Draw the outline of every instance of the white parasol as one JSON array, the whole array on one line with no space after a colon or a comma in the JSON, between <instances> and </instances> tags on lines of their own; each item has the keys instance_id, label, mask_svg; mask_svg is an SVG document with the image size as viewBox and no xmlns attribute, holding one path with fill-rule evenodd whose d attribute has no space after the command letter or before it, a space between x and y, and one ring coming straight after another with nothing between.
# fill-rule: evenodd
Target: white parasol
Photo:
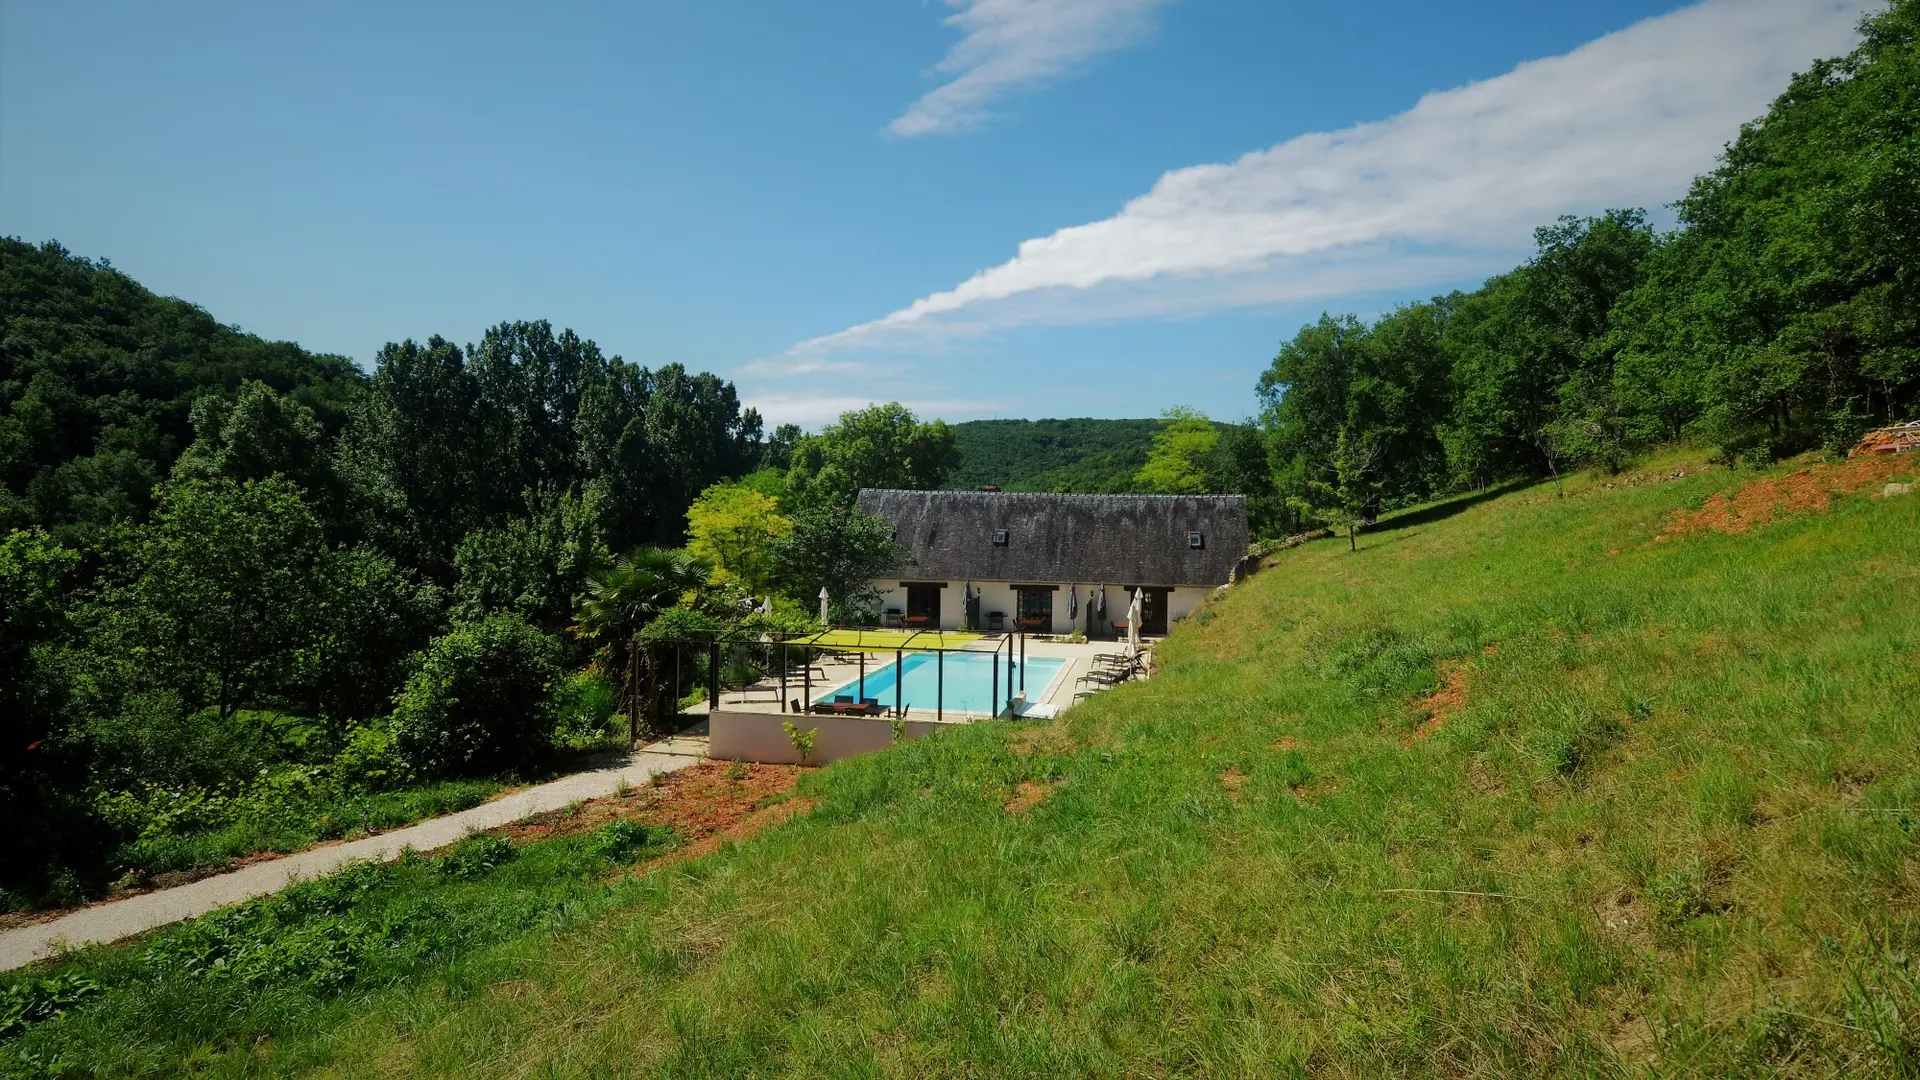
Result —
<instances>
[{"instance_id":1,"label":"white parasol","mask_svg":"<svg viewBox=\"0 0 1920 1080\"><path fill-rule=\"evenodd\" d=\"M830 626L829 611L829 593L824 585L819 592L820 610L819 615L821 626Z\"/></svg>"},{"instance_id":2,"label":"white parasol","mask_svg":"<svg viewBox=\"0 0 1920 1080\"><path fill-rule=\"evenodd\" d=\"M1134 590L1127 614L1128 632L1127 655L1132 656L1138 653L1138 638L1142 604L1142 589L1138 588Z\"/></svg>"}]
</instances>

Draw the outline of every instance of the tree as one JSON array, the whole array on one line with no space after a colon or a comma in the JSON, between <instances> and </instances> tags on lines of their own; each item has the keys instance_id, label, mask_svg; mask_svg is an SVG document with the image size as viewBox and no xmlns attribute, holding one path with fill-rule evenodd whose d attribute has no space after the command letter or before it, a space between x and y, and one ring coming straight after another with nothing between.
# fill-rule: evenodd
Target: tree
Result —
<instances>
[{"instance_id":1,"label":"tree","mask_svg":"<svg viewBox=\"0 0 1920 1080\"><path fill-rule=\"evenodd\" d=\"M589 574L586 592L577 606L573 633L596 644L605 656L621 669L628 715L636 724L642 714L641 681L644 656L638 634L661 613L707 588L712 583L713 567L709 561L684 551L647 547L617 561L612 567Z\"/></svg>"},{"instance_id":2,"label":"tree","mask_svg":"<svg viewBox=\"0 0 1920 1080\"><path fill-rule=\"evenodd\" d=\"M583 495L529 492L526 516L511 517L500 524L478 528L462 539L453 556L457 578L452 595L456 618L474 620L496 611L513 611L545 632L557 634L566 628L573 614L575 599L583 592L591 575L612 561L600 529L600 499L595 488Z\"/></svg>"},{"instance_id":3,"label":"tree","mask_svg":"<svg viewBox=\"0 0 1920 1080\"><path fill-rule=\"evenodd\" d=\"M1381 484L1378 473L1381 457L1379 443L1343 427L1337 435L1334 479L1330 481L1308 480L1306 495L1292 497L1289 501L1305 518L1318 521L1336 530L1345 529L1350 540L1350 550L1357 550L1357 527L1373 519L1372 507L1378 505Z\"/></svg>"},{"instance_id":4,"label":"tree","mask_svg":"<svg viewBox=\"0 0 1920 1080\"><path fill-rule=\"evenodd\" d=\"M1252 423L1226 425L1213 452L1206 461L1204 490L1217 493L1240 494L1247 497L1250 530L1254 536L1269 535L1279 524L1285 505L1277 502L1267 442L1263 432Z\"/></svg>"},{"instance_id":5,"label":"tree","mask_svg":"<svg viewBox=\"0 0 1920 1080\"><path fill-rule=\"evenodd\" d=\"M81 561L80 553L58 545L44 529L15 530L0 539L0 819L10 823L0 834L0 884L25 884L58 855L64 838L73 834L70 815L56 812L65 798L83 787L86 772L83 752L65 739L66 689L51 655L70 635L67 594Z\"/></svg>"},{"instance_id":6,"label":"tree","mask_svg":"<svg viewBox=\"0 0 1920 1080\"><path fill-rule=\"evenodd\" d=\"M776 546L777 577L787 595L810 611L823 587L831 599L847 610L870 610L877 606L878 596L873 580L899 568L907 558L907 551L895 541L892 526L884 520L841 504L823 504L804 509L794 516L792 533Z\"/></svg>"},{"instance_id":7,"label":"tree","mask_svg":"<svg viewBox=\"0 0 1920 1080\"><path fill-rule=\"evenodd\" d=\"M952 429L942 421L919 422L914 413L896 401L842 414L836 424L826 426L819 435L801 439L794 450L789 482L796 497L811 503L834 502L850 507L861 488L938 488L959 462Z\"/></svg>"},{"instance_id":8,"label":"tree","mask_svg":"<svg viewBox=\"0 0 1920 1080\"><path fill-rule=\"evenodd\" d=\"M294 691L300 648L310 640L316 621L314 582L326 555L321 526L295 485L279 476L256 481L182 480L166 484L151 523L138 533L114 583L96 596L90 615L104 633L105 657L128 674L130 681L175 689L188 711L212 707L223 722L239 710Z\"/></svg>"},{"instance_id":9,"label":"tree","mask_svg":"<svg viewBox=\"0 0 1920 1080\"><path fill-rule=\"evenodd\" d=\"M1676 428L1720 446L1729 455L1765 460L1821 445L1836 451L1852 445L1865 427L1915 416L1920 394L1920 185L1920 4L1899 0L1861 22L1861 44L1846 58L1817 61L1792 81L1763 117L1745 125L1713 171L1696 179L1678 208L1682 228L1653 258L1644 282L1626 298L1609 346L1620 356L1614 392L1659 422L1650 426L1670 438Z\"/></svg>"},{"instance_id":10,"label":"tree","mask_svg":"<svg viewBox=\"0 0 1920 1080\"><path fill-rule=\"evenodd\" d=\"M1219 432L1211 421L1202 414L1184 407L1173 407L1162 413L1163 427L1155 435L1148 459L1135 476L1136 483L1145 490L1169 494L1192 494L1206 490L1206 471L1220 438Z\"/></svg>"},{"instance_id":11,"label":"tree","mask_svg":"<svg viewBox=\"0 0 1920 1080\"><path fill-rule=\"evenodd\" d=\"M776 545L793 532L793 522L780 514L777 500L743 483L720 483L705 489L688 510L689 552L713 562L718 580L740 585L755 596L763 595L774 581Z\"/></svg>"}]
</instances>

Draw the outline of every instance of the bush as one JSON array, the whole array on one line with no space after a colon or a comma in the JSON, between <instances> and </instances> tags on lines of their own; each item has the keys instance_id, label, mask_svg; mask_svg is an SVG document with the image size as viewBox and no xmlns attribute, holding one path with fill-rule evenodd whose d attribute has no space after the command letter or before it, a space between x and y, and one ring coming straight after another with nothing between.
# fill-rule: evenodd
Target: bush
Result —
<instances>
[{"instance_id":1,"label":"bush","mask_svg":"<svg viewBox=\"0 0 1920 1080\"><path fill-rule=\"evenodd\" d=\"M617 706L618 689L606 679L590 671L580 671L566 678L555 693L556 728L555 744L566 746L582 746L596 743L612 735L611 721Z\"/></svg>"},{"instance_id":2,"label":"bush","mask_svg":"<svg viewBox=\"0 0 1920 1080\"><path fill-rule=\"evenodd\" d=\"M666 829L656 829L632 820L620 819L606 824L589 835L586 846L591 853L615 862L624 861L644 849L665 843L672 834Z\"/></svg>"},{"instance_id":3,"label":"bush","mask_svg":"<svg viewBox=\"0 0 1920 1080\"><path fill-rule=\"evenodd\" d=\"M397 751L404 764L422 776L476 776L523 770L545 759L552 749L555 724L552 691L559 675L557 643L515 614L502 612L456 628L435 639L414 661L413 673L396 699L393 717Z\"/></svg>"},{"instance_id":4,"label":"bush","mask_svg":"<svg viewBox=\"0 0 1920 1080\"><path fill-rule=\"evenodd\" d=\"M504 836L483 834L470 837L452 846L439 861L440 874L445 877L467 880L483 877L512 860L516 853L511 841Z\"/></svg>"},{"instance_id":5,"label":"bush","mask_svg":"<svg viewBox=\"0 0 1920 1080\"><path fill-rule=\"evenodd\" d=\"M389 790L404 784L412 779L411 772L398 750L397 740L390 722L369 722L350 726L344 739L344 744L333 760L330 771L342 789L373 792Z\"/></svg>"}]
</instances>

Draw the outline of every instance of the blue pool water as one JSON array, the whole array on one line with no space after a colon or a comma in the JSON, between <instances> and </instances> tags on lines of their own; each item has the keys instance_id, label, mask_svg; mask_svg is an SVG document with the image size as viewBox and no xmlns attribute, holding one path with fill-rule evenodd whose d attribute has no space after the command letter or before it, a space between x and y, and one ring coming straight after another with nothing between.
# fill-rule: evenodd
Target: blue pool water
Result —
<instances>
[{"instance_id":1,"label":"blue pool water","mask_svg":"<svg viewBox=\"0 0 1920 1080\"><path fill-rule=\"evenodd\" d=\"M935 653L908 654L900 664L890 663L868 669L864 681L864 696L891 708L895 701L895 682L899 679L901 702L915 714L933 714L943 689L944 701L939 703L945 713L993 713L994 665L999 664L999 705L1004 708L1007 697L1008 664L1005 657L986 653L947 653L942 664ZM1067 661L1057 657L1028 657L1025 662L1025 689L1029 701L1038 701ZM856 679L816 697L816 702L830 701L837 695L861 696L861 682ZM1021 666L1016 660L1012 673L1016 689L1020 686Z\"/></svg>"}]
</instances>

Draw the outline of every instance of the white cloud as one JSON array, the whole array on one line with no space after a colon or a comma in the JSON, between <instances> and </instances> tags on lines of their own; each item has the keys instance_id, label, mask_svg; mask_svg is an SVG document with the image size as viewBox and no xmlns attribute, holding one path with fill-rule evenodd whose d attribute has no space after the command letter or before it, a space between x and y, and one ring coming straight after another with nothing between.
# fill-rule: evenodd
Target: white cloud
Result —
<instances>
[{"instance_id":1,"label":"white cloud","mask_svg":"<svg viewBox=\"0 0 1920 1080\"><path fill-rule=\"evenodd\" d=\"M990 104L1009 93L1067 73L1094 56L1131 45L1152 33L1151 12L1165 0L944 0L959 11L943 21L965 34L933 71L951 79L922 97L888 125L888 132L903 137L950 133L978 126L988 118Z\"/></svg>"},{"instance_id":2,"label":"white cloud","mask_svg":"<svg viewBox=\"0 0 1920 1080\"><path fill-rule=\"evenodd\" d=\"M1012 326L1193 314L1282 301L1308 301L1427 286L1504 268L1529 245L1530 230L1561 213L1666 204L1683 193L1691 177L1712 167L1720 149L1814 58L1848 51L1867 0L1713 0L1613 32L1564 55L1522 64L1500 77L1429 95L1396 117L1335 132L1302 135L1235 161L1173 170L1111 217L1025 241L1010 260L871 322L793 346L790 359L853 347L932 349L954 338Z\"/></svg>"},{"instance_id":3,"label":"white cloud","mask_svg":"<svg viewBox=\"0 0 1920 1080\"><path fill-rule=\"evenodd\" d=\"M759 410L769 428L781 423L794 423L811 430L836 420L842 413L900 399L894 395L868 395L783 393L776 396L750 396L743 404ZM900 402L922 418L991 415L1006 411L1007 401L955 398L951 399L913 399Z\"/></svg>"}]
</instances>

